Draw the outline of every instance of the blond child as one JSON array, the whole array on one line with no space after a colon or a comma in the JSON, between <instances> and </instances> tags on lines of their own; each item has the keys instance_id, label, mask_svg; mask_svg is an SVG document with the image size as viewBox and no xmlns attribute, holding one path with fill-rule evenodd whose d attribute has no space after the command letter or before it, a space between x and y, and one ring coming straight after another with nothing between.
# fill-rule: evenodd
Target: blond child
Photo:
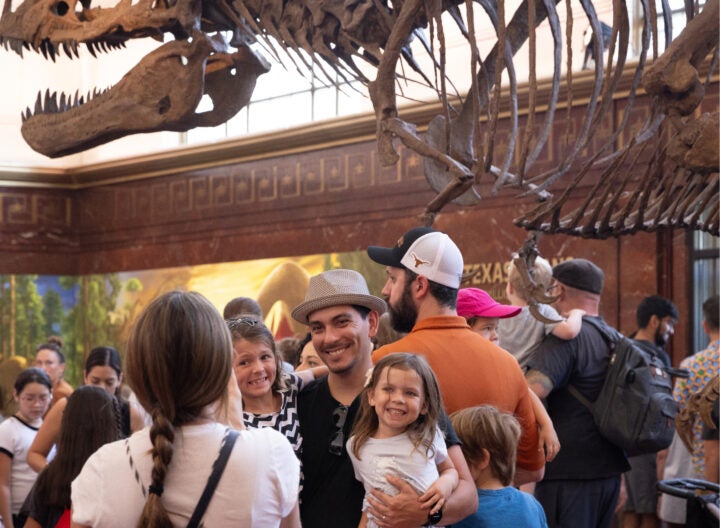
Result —
<instances>
[{"instance_id":1,"label":"blond child","mask_svg":"<svg viewBox=\"0 0 720 528\"><path fill-rule=\"evenodd\" d=\"M476 513L458 523L453 524L453 528L499 528L506 527L547 528L547 520L543 508L535 498L529 494L512 487L514 476L516 451L521 431L518 421L510 414L501 412L496 408L486 404L457 411L451 415L451 423L462 443L462 451L467 461L478 492L479 506Z\"/></svg>"},{"instance_id":2,"label":"blond child","mask_svg":"<svg viewBox=\"0 0 720 528\"><path fill-rule=\"evenodd\" d=\"M384 357L372 369L368 382L362 394L360 411L353 428L353 433L347 443L347 448L357 479L363 483L367 497L374 488L391 495L397 494L397 490L386 481L386 474L391 473L405 479L421 496L417 499L433 514L439 512L447 499L458 485L459 476L447 452L439 424L443 406L437 382L432 371L422 356L406 353L394 353ZM376 527L376 522L366 511L368 505L365 499L360 527Z\"/></svg>"},{"instance_id":3,"label":"blond child","mask_svg":"<svg viewBox=\"0 0 720 528\"><path fill-rule=\"evenodd\" d=\"M574 339L580 331L582 324L582 316L586 313L579 309L574 309L569 312L566 319L562 318L552 306L540 303L536 306L540 314L549 320L560 321L556 323L545 323L538 320L531 314L528 304L530 300L529 293L525 289L518 269L511 263L509 269L506 291L508 299L512 305L522 307L521 311L515 316L509 319L502 319L499 324L498 329L500 345L516 357L521 367L525 371L527 363L538 348L545 335L552 333L556 337L565 340ZM547 260L541 257L537 257L530 273L535 282L543 286L545 291L549 290L552 279L552 268Z\"/></svg>"}]
</instances>

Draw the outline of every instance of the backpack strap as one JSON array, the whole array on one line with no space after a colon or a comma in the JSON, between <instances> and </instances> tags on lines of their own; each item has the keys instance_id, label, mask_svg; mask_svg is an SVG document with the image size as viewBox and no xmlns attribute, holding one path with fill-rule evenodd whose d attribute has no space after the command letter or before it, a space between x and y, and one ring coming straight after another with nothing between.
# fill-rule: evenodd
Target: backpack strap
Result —
<instances>
[{"instance_id":1,"label":"backpack strap","mask_svg":"<svg viewBox=\"0 0 720 528\"><path fill-rule=\"evenodd\" d=\"M575 398L592 412L593 410L593 404L586 397L581 394L577 388L573 385L567 385L567 389Z\"/></svg>"},{"instance_id":2,"label":"backpack strap","mask_svg":"<svg viewBox=\"0 0 720 528\"><path fill-rule=\"evenodd\" d=\"M583 322L586 322L595 328L601 335L608 345L611 353L615 346L617 341L619 332L607 326L607 325L603 320L590 317L583 317ZM580 393L578 389L573 385L569 385L566 387L572 396L573 396L581 403L593 413L593 403Z\"/></svg>"},{"instance_id":3,"label":"backpack strap","mask_svg":"<svg viewBox=\"0 0 720 528\"><path fill-rule=\"evenodd\" d=\"M619 340L624 337L619 331L607 325L607 323L601 319L597 319L593 317L583 317L583 322L586 322L595 328L612 349Z\"/></svg>"},{"instance_id":4,"label":"backpack strap","mask_svg":"<svg viewBox=\"0 0 720 528\"><path fill-rule=\"evenodd\" d=\"M227 463L239 433L235 430L229 429L225 437L219 454L213 465L213 469L208 479L206 486L188 524L188 528L197 528L208 506Z\"/></svg>"}]
</instances>

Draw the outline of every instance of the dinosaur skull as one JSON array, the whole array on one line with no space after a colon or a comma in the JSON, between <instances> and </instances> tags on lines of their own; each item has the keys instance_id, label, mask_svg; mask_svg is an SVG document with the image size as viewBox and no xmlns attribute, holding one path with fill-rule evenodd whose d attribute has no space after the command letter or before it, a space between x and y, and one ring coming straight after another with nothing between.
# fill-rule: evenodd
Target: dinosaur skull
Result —
<instances>
[{"instance_id":1,"label":"dinosaur skull","mask_svg":"<svg viewBox=\"0 0 720 528\"><path fill-rule=\"evenodd\" d=\"M249 102L258 76L269 70L269 63L243 44L233 53L220 35L209 36L200 31L199 1L179 0L171 7L157 0L142 0L134 4L125 0L110 8L90 8L90 0L26 0L14 12L10 10L10 0L6 0L0 23L0 43L22 55L23 50L34 50L53 60L61 49L71 58L78 55L79 44L85 44L91 53L121 47L130 38L150 37L162 40L164 34L169 31L178 39L167 43L145 57L112 88L105 92L83 96L52 93L39 94L34 107L23 112L22 136L32 148L48 157L59 157L82 151L131 134L161 131L186 131L198 126L216 126L228 120ZM195 109L205 93L214 102L212 111L198 113Z\"/></svg>"},{"instance_id":2,"label":"dinosaur skull","mask_svg":"<svg viewBox=\"0 0 720 528\"><path fill-rule=\"evenodd\" d=\"M197 26L199 19L199 3L192 0L177 0L174 5L165 7L165 2L153 0L139 0L135 5L129 0L121 0L116 6L108 8L99 7L91 8L91 0L27 0L19 5L15 11L11 11L12 0L6 0L0 20L0 42L22 54L22 48L39 51L54 60L55 53L62 47L68 55L77 55L78 44L85 43L92 54L99 48L118 47L131 38L154 37L162 40L164 33L171 32L179 38L186 36Z\"/></svg>"}]
</instances>

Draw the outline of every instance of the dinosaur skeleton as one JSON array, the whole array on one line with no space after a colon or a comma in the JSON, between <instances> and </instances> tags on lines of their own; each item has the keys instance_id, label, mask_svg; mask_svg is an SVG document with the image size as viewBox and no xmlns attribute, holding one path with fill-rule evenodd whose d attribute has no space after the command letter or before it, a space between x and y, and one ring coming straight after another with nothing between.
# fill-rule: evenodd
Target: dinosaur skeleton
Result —
<instances>
[{"instance_id":1,"label":"dinosaur skeleton","mask_svg":"<svg viewBox=\"0 0 720 528\"><path fill-rule=\"evenodd\" d=\"M719 235L718 112L697 115L710 75L703 84L700 71L716 71L718 60L718 0L708 0L699 15L690 1L686 2L687 26L658 59L656 3L642 0L642 46L623 115L609 137L598 138L603 146L587 161L581 156L606 116L627 64L630 36L628 6L621 0L615 0L607 63L596 61L592 91L581 127L572 139L568 129L566 152L553 170L540 171L534 166L551 133L564 82L568 108L573 107L572 6L569 2L564 31L557 10L557 0L523 0L506 24L505 2L490 0L148 0L122 0L112 8L91 7L91 0L25 0L13 11L12 0L6 0L0 20L0 43L19 54L31 49L53 60L61 50L72 59L82 43L93 54L123 47L127 39L175 37L142 61L108 92L87 96L47 93L23 113L22 135L35 150L52 157L78 152L128 134L161 130L180 131L223 123L248 103L257 78L269 67L258 48L277 58L284 52L298 65L313 66L328 78L365 81L376 113L379 160L384 166L398 162L398 142L424 157L426 177L437 195L426 207L421 220L428 225L447 203L477 204L485 187L492 195L507 189L537 198L539 205L514 221L527 230L599 238L657 229L664 226L697 229ZM435 90L443 108L423 134L401 118L396 99L405 64ZM459 30L469 48L471 87L465 96L449 91L445 30L448 17ZM546 22L552 37L553 76L542 125L538 122L537 27ZM513 57L527 41L529 52L527 123L522 131L518 123L518 83ZM629 116L641 82L654 103L640 131L629 133ZM503 71L509 80L510 140L502 149L495 140L501 108ZM478 50L475 21L481 11L491 21L498 40L484 59ZM601 23L590 0L578 1L594 35L602 35ZM590 181L594 186L578 209L567 211L572 192ZM419 42L431 59L431 71L424 71L412 53L411 42ZM197 113L197 104L205 93L213 100L213 111ZM561 76L563 37L567 40L567 75ZM672 35L669 7L664 3L665 34ZM593 38L594 57L602 57L603 38ZM375 79L368 80L357 61L375 68ZM656 60L648 67L651 43ZM619 137L632 137L619 147Z\"/></svg>"}]
</instances>

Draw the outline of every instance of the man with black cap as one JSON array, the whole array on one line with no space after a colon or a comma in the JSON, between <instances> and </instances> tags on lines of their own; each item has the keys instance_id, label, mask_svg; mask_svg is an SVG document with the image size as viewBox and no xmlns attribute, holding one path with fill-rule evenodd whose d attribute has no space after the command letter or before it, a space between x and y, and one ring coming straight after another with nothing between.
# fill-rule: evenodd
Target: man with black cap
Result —
<instances>
[{"instance_id":1,"label":"man with black cap","mask_svg":"<svg viewBox=\"0 0 720 528\"><path fill-rule=\"evenodd\" d=\"M425 227L418 227L406 232L392 248L370 246L367 253L374 262L385 265L388 279L382 291L387 301L392 325L396 330L410 334L373 352L373 362L393 352L413 352L424 356L437 377L446 411L450 414L461 409L483 404L491 404L506 412L514 414L522 425L522 434L517 453L515 485L532 482L542 479L544 464L543 454L538 448L538 431L530 393L517 361L509 353L471 330L466 320L457 314L457 297L463 271L463 259L459 249L447 234Z\"/></svg>"},{"instance_id":2,"label":"man with black cap","mask_svg":"<svg viewBox=\"0 0 720 528\"><path fill-rule=\"evenodd\" d=\"M373 347L372 338L376 335L379 317L386 309L385 301L370 294L363 276L354 270L333 269L311 277L304 301L292 310L292 317L299 322L309 325L314 347L329 370L329 374L312 382L298 394L298 408L303 446L301 458L304 476L300 512L303 526L315 528L356 528L360 522L364 492L363 485L356 479L346 446L360 402L368 371L372 366L371 355ZM396 503L391 506L380 504L370 512L380 527L418 526L440 522L436 515L430 523L429 509L422 509L416 498L420 495L406 482L391 477L387 480L399 489ZM460 483L444 507L444 521L455 522L473 513L477 507L475 488L456 435L452 431L447 437L448 453L460 475Z\"/></svg>"},{"instance_id":3,"label":"man with black cap","mask_svg":"<svg viewBox=\"0 0 720 528\"><path fill-rule=\"evenodd\" d=\"M557 296L555 307L559 313L568 313L572 308L586 311L580 333L573 340L565 341L551 335L546 336L535 355L529 361L528 382L537 395L546 399L549 414L557 432L562 448L556 458L547 464L544 480L536 485L535 495L545 510L549 526L591 526L600 528L611 526L621 487L621 474L630 468L621 449L612 444L600 435L589 410L569 392L568 386L572 385L591 402L595 400L603 384L610 356L609 346L600 333L587 319L592 318L602 324L606 324L598 314L604 279L603 271L588 259L571 259L553 267L553 284L551 293Z\"/></svg>"}]
</instances>

